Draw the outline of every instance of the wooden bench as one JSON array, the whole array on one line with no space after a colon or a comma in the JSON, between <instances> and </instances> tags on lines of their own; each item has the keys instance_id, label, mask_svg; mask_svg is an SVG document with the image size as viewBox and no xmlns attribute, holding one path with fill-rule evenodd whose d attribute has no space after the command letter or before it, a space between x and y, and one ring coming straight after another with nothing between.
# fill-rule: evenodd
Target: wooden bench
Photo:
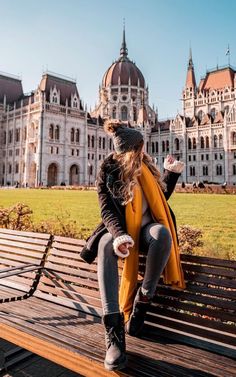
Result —
<instances>
[{"instance_id":1,"label":"wooden bench","mask_svg":"<svg viewBox=\"0 0 236 377\"><path fill-rule=\"evenodd\" d=\"M236 338L235 297L236 291L235 276L236 262L182 255L182 261L188 287L184 292L173 290L160 282L155 299L147 318L146 326L141 339L133 338L127 335L128 368L119 372L109 372L104 369L103 362L105 351L103 326L101 322L101 305L98 288L96 269L96 263L89 265L81 260L79 255L85 241L59 237L54 237L40 271L40 278L32 296L19 301L5 302L0 305L0 333L2 338L41 356L49 359L84 376L135 376L139 377L158 376L180 377L189 376L220 376L229 377L235 374ZM140 257L140 274L144 269L144 256ZM13 283L18 276L11 276L10 291ZM5 282L3 295L7 296L7 282Z\"/></svg>"}]
</instances>

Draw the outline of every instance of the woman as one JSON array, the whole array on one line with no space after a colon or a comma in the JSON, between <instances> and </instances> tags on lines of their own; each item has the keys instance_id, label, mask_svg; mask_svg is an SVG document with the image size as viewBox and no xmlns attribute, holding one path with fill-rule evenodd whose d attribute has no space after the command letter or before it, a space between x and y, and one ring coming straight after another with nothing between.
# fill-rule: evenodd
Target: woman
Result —
<instances>
[{"instance_id":1,"label":"woman","mask_svg":"<svg viewBox=\"0 0 236 377\"><path fill-rule=\"evenodd\" d=\"M138 336L143 327L146 312L153 298L160 276L164 272L164 282L178 289L185 288L184 279L179 257L175 218L166 201L170 196L183 169L184 164L170 156L165 159L164 164L165 172L162 181L160 173L148 154L144 153L144 142L142 134L137 130L118 122L108 121L105 125L105 131L112 135L115 152L110 154L102 163L97 180L98 195L102 221L89 239L81 254L82 258L90 263L98 256L98 279L103 311L103 321L106 333L106 349L105 368L109 370L117 370L125 367L127 360L125 352L125 329L129 335ZM141 285L137 290L139 251L145 252L147 256L144 277ZM123 259L124 263L119 290L118 257Z\"/></svg>"}]
</instances>

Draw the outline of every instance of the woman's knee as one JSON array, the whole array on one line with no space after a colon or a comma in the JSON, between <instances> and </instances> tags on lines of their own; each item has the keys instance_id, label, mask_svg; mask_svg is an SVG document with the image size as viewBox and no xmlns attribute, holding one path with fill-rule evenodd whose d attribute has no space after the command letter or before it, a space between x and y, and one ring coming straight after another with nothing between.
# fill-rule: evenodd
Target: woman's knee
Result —
<instances>
[{"instance_id":1,"label":"woman's knee","mask_svg":"<svg viewBox=\"0 0 236 377\"><path fill-rule=\"evenodd\" d=\"M157 240L162 243L167 244L170 246L171 246L172 239L171 236L170 232L167 228L167 227L161 224L157 224L152 227L151 226L150 232L151 236L156 240Z\"/></svg>"}]
</instances>

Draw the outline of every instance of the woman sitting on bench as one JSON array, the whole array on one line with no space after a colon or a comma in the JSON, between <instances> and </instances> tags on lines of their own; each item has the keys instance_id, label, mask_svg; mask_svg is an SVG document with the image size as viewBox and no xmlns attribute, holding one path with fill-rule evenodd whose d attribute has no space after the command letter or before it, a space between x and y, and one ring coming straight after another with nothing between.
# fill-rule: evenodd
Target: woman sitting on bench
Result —
<instances>
[{"instance_id":1,"label":"woman sitting on bench","mask_svg":"<svg viewBox=\"0 0 236 377\"><path fill-rule=\"evenodd\" d=\"M180 262L174 214L169 207L166 201L173 191L184 164L168 155L164 161L165 179L161 179L160 172L148 154L144 152L144 142L142 134L137 130L119 122L108 121L105 125L105 131L112 136L115 152L110 154L102 164L97 179L98 197L101 210L102 222L87 241L86 245L81 254L82 258L91 263L98 254L98 278L103 310L103 321L106 333L106 349L105 368L109 370L116 370L124 368L127 362L125 350L125 330L129 335L138 336L143 328L145 315L155 293L158 282L162 273L165 283L179 289L185 288L183 273ZM144 277L141 286L137 288L138 279L139 251L147 254ZM124 262L119 291L118 257L122 258Z\"/></svg>"}]
</instances>

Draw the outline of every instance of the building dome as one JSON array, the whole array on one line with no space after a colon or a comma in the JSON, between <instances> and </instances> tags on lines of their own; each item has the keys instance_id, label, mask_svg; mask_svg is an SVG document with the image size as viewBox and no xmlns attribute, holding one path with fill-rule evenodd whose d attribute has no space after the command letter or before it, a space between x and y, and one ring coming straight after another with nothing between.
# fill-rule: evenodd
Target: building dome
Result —
<instances>
[{"instance_id":1,"label":"building dome","mask_svg":"<svg viewBox=\"0 0 236 377\"><path fill-rule=\"evenodd\" d=\"M134 62L131 61L128 57L128 50L126 46L125 35L125 31L123 31L123 39L120 51L120 58L110 66L103 76L102 86L105 87L112 86L125 85L138 86L138 82L140 86L142 88L146 87L145 86L145 81L142 73L139 69Z\"/></svg>"}]
</instances>

